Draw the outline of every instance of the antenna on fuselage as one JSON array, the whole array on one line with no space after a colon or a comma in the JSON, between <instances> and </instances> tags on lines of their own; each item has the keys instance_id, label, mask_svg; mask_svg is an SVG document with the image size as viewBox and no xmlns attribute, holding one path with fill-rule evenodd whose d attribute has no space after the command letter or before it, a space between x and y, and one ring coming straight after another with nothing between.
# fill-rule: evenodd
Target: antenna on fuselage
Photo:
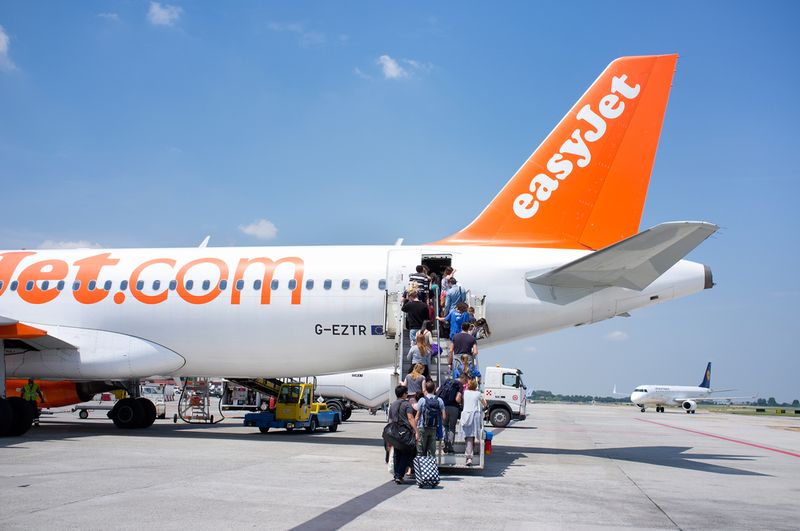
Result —
<instances>
[{"instance_id":1,"label":"antenna on fuselage","mask_svg":"<svg viewBox=\"0 0 800 531\"><path fill-rule=\"evenodd\" d=\"M210 235L207 235L204 240L200 243L199 248L205 248L207 247L210 240Z\"/></svg>"}]
</instances>

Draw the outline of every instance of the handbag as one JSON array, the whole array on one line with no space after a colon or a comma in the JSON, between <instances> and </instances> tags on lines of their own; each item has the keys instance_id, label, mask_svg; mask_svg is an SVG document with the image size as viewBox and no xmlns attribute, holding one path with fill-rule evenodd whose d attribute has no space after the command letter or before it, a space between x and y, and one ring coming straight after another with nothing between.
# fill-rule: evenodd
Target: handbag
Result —
<instances>
[{"instance_id":1,"label":"handbag","mask_svg":"<svg viewBox=\"0 0 800 531\"><path fill-rule=\"evenodd\" d=\"M383 431L383 439L394 447L396 451L409 452L416 447L416 438L411 428L404 423L394 422L388 422Z\"/></svg>"}]
</instances>

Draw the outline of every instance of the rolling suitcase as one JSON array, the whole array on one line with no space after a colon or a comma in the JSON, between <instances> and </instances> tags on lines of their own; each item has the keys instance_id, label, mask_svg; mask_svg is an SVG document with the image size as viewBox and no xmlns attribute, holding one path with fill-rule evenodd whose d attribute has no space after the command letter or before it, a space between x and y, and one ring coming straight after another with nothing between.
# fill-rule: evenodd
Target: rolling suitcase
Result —
<instances>
[{"instance_id":1,"label":"rolling suitcase","mask_svg":"<svg viewBox=\"0 0 800 531\"><path fill-rule=\"evenodd\" d=\"M423 488L433 488L437 486L440 481L437 463L435 457L431 456L416 456L413 463L417 486Z\"/></svg>"}]
</instances>

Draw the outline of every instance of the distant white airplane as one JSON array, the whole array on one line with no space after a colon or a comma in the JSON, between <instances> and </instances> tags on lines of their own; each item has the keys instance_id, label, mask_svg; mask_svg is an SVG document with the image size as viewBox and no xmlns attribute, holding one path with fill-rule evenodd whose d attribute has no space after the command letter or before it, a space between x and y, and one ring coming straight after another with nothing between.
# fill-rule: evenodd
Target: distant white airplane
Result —
<instances>
[{"instance_id":1,"label":"distant white airplane","mask_svg":"<svg viewBox=\"0 0 800 531\"><path fill-rule=\"evenodd\" d=\"M657 412L664 412L665 405L679 405L688 413L695 414L697 402L704 401L742 399L747 397L731 397L711 396L716 392L726 391L731 389L715 391L710 388L711 372L711 362L709 362L705 371L703 381L697 386L651 385L641 385L636 387L630 396L630 401L640 407L642 412L646 411L647 406L655 406Z\"/></svg>"},{"instance_id":2,"label":"distant white airplane","mask_svg":"<svg viewBox=\"0 0 800 531\"><path fill-rule=\"evenodd\" d=\"M668 222L640 232L639 224L678 55L624 57L612 62L485 209L463 230L427 245L401 246L210 247L174 248L0 251L0 380L0 395L12 384L8 400L0 396L0 435L19 435L30 427L30 408L16 395L17 379L61 380L74 401L109 382L130 386L129 382L154 375L244 378L330 374L390 366L401 354L402 314L399 301L417 265L426 264L436 273L451 265L468 293L468 302L491 323L493 334L482 343L487 346L608 319L713 287L711 268L683 258L719 228L714 224L695 221ZM109 415L120 428L143 428L153 423L156 413L148 400L121 399ZM302 220L307 195L316 192L299 180L292 200ZM352 192L353 209L364 199Z\"/></svg>"}]
</instances>

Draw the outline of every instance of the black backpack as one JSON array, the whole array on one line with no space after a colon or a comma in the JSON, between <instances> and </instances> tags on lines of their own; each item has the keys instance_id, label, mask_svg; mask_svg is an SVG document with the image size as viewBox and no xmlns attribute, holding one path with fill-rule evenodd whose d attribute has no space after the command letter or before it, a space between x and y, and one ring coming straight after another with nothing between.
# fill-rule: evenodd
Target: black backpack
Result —
<instances>
[{"instance_id":1,"label":"black backpack","mask_svg":"<svg viewBox=\"0 0 800 531\"><path fill-rule=\"evenodd\" d=\"M436 427L441 416L442 411L438 397L425 397L425 403L423 413L423 426L427 428L432 428Z\"/></svg>"},{"instance_id":2,"label":"black backpack","mask_svg":"<svg viewBox=\"0 0 800 531\"><path fill-rule=\"evenodd\" d=\"M453 406L457 405L456 401L456 397L460 390L460 380L450 379L439 389L437 396L442 399L445 405Z\"/></svg>"}]
</instances>

